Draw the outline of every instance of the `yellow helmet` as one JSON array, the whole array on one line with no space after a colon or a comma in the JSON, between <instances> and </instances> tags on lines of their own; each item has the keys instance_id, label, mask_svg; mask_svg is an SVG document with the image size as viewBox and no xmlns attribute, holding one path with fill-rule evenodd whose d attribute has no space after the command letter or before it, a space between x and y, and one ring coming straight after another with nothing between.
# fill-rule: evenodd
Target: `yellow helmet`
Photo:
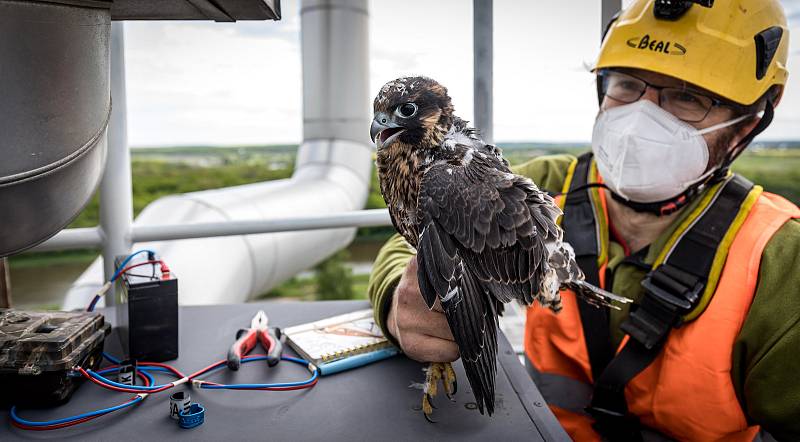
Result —
<instances>
[{"instance_id":1,"label":"yellow helmet","mask_svg":"<svg viewBox=\"0 0 800 442\"><path fill-rule=\"evenodd\" d=\"M752 105L774 85L785 85L788 74L786 67L789 39L785 14L778 0L636 0L612 22L605 36L595 69L622 67L643 69L674 77L708 90L743 106Z\"/></svg>"}]
</instances>

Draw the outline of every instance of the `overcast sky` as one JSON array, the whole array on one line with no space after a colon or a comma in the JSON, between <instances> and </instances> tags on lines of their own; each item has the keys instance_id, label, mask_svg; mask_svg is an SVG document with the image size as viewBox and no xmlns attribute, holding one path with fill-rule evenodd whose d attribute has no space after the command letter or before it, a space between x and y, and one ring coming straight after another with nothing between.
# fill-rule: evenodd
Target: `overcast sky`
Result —
<instances>
[{"instance_id":1,"label":"overcast sky","mask_svg":"<svg viewBox=\"0 0 800 442\"><path fill-rule=\"evenodd\" d=\"M298 143L302 138L302 100L299 1L282 0L283 19L278 22L241 22L230 24L198 22L129 22L125 24L129 142L132 146L273 144L278 143ZM599 48L600 22L599 0L537 1L494 0L494 59L495 141L588 142L597 108L593 77L584 67L593 64ZM409 0L401 2L370 0L370 91L376 91L384 82L405 74L425 74L448 86L458 115L472 121L472 13L470 0ZM759 138L765 140L800 139L800 71L791 73L787 89L773 125ZM800 69L800 0L784 0L791 30L789 70Z\"/></svg>"}]
</instances>

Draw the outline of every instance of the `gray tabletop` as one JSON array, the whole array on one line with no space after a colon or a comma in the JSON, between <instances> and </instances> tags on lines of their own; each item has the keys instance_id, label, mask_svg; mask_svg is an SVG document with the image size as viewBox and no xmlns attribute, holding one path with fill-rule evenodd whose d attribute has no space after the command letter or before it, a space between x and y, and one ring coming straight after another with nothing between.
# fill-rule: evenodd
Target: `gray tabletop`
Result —
<instances>
[{"instance_id":1,"label":"gray tabletop","mask_svg":"<svg viewBox=\"0 0 800 442\"><path fill-rule=\"evenodd\" d=\"M45 439L72 440L163 440L180 439L203 440L341 440L356 441L389 440L570 440L549 410L506 339L501 334L499 341L496 412L492 417L482 416L474 407L474 400L460 362L455 364L460 387L453 403L441 395L436 399L435 424L427 423L419 410L421 392L410 385L424 380L423 365L401 355L363 367L322 378L313 389L285 392L210 390L190 390L192 400L206 407L205 424L186 431L168 417L169 394L177 389L149 396L142 404L70 428L45 432L21 431L10 424L7 409L0 410L0 440ZM304 303L275 301L271 302L213 306L187 306L180 309L180 358L169 363L188 374L224 357L237 330L247 326L255 312L262 308L269 315L271 325L286 327L368 307L365 301L339 301ZM85 382L66 405L50 410L21 410L20 414L28 420L52 420L123 402L131 394L111 392ZM309 373L296 364L284 363L269 369L264 361L245 364L237 374L226 370L209 376L209 380L233 383L256 382L286 382L306 379ZM119 342L114 332L106 341L106 351L119 356Z\"/></svg>"}]
</instances>

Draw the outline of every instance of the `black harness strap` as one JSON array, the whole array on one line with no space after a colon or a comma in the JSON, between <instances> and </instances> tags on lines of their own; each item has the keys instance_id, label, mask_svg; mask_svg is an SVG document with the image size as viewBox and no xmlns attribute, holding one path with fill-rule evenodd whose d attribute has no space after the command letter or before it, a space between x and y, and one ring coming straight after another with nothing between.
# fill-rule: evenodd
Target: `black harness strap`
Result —
<instances>
[{"instance_id":1,"label":"black harness strap","mask_svg":"<svg viewBox=\"0 0 800 442\"><path fill-rule=\"evenodd\" d=\"M638 420L629 414L624 394L626 384L649 365L658 356L671 329L681 325L682 317L696 308L704 290L718 248L739 212L740 208L754 185L743 177L733 176L724 183L716 198L677 242L663 264L651 271L642 282L646 290L639 304L632 307L630 315L620 326L630 337L626 345L596 380L592 402L588 410L596 420L595 429L611 440L641 440L641 435Z\"/></svg>"},{"instance_id":2,"label":"black harness strap","mask_svg":"<svg viewBox=\"0 0 800 442\"><path fill-rule=\"evenodd\" d=\"M592 200L590 196L591 188L587 187L592 160L592 154L588 153L579 157L565 199L563 223L564 239L574 248L577 263L585 275L587 281L596 286L600 286L599 280L598 257L600 249L597 221L595 217ZM595 307L579 297L577 302L594 381L597 379L612 358L614 353L610 343L609 318L608 307Z\"/></svg>"}]
</instances>

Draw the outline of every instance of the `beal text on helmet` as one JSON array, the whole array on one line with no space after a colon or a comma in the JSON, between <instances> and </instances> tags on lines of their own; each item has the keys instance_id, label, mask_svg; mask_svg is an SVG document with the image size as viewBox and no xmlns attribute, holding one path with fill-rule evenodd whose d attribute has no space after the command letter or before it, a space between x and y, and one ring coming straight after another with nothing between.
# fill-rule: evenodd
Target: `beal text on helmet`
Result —
<instances>
[{"instance_id":1,"label":"beal text on helmet","mask_svg":"<svg viewBox=\"0 0 800 442\"><path fill-rule=\"evenodd\" d=\"M686 52L686 48L679 43L651 38L649 34L646 34L641 37L634 37L627 40L627 45L633 48L643 50L648 50L669 55L684 55Z\"/></svg>"}]
</instances>

